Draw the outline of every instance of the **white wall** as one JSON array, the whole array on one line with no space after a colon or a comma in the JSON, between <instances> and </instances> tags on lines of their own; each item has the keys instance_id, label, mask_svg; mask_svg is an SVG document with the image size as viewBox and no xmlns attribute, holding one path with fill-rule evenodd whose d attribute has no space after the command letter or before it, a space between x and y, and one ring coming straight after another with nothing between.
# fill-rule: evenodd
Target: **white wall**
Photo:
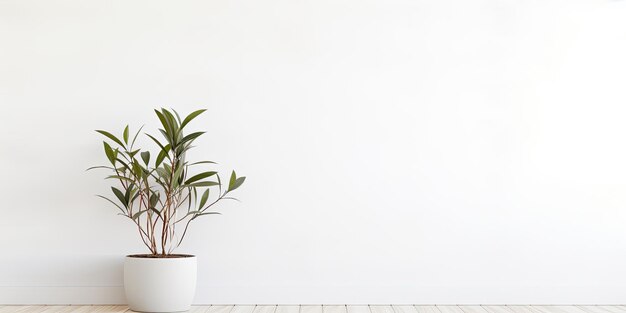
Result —
<instances>
[{"instance_id":1,"label":"white wall","mask_svg":"<svg viewBox=\"0 0 626 313\"><path fill-rule=\"evenodd\" d=\"M378 0L86 1L80 0L48 1L0 0L0 303L122 303L121 264L124 254L145 252L130 222L115 214L115 209L92 195L109 190L100 173L83 171L89 166L105 162L97 129L122 129L126 122L155 131L154 107L172 107L184 113L203 107L210 109L195 125L210 132L192 156L218 161L225 172L233 168L249 178L238 194L244 203L222 205L223 215L198 221L180 252L195 253L200 257L198 303L626 303L626 145L624 141L626 106L626 3L618 1L564 1L460 0L440 1Z\"/></svg>"}]
</instances>

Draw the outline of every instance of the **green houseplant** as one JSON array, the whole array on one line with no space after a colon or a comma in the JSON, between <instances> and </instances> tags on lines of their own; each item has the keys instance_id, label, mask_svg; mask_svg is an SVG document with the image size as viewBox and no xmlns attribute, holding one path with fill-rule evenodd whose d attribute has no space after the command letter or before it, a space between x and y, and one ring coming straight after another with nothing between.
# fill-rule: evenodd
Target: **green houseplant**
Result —
<instances>
[{"instance_id":1,"label":"green houseplant","mask_svg":"<svg viewBox=\"0 0 626 313\"><path fill-rule=\"evenodd\" d=\"M134 147L142 128L138 130L131 139L129 127L125 127L120 138L105 130L96 130L108 139L102 143L109 165L91 167L110 171L106 178L115 184L111 188L112 196L97 195L119 208L119 214L129 219L136 227L141 240L151 253L130 255L125 258L124 281L127 299L132 310L147 312L166 312L183 311L189 308L195 292L196 268L196 257L191 255L173 253L186 236L189 225L199 217L220 213L213 210L214 206L222 200L236 200L230 194L244 183L246 177L238 177L234 170L225 182L218 172L205 168L215 163L211 161L188 162L186 155L194 143L204 132L185 133L189 123L206 110L196 110L182 119L175 110L154 110L161 124L159 131L161 139L149 134L144 134L158 146L154 153Z\"/></svg>"}]
</instances>

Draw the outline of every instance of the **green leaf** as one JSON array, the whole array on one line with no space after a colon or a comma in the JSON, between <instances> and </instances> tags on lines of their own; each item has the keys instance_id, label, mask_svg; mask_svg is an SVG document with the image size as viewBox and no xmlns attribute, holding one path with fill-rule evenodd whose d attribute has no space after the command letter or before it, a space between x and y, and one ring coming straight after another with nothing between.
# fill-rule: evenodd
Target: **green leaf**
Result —
<instances>
[{"instance_id":1,"label":"green leaf","mask_svg":"<svg viewBox=\"0 0 626 313\"><path fill-rule=\"evenodd\" d=\"M190 220L193 220L197 218L198 217L205 215L221 215L221 213L217 212L205 212L197 214Z\"/></svg>"},{"instance_id":2,"label":"green leaf","mask_svg":"<svg viewBox=\"0 0 626 313\"><path fill-rule=\"evenodd\" d=\"M161 212L156 209L153 207L152 206L149 210L156 213L160 218L161 216Z\"/></svg>"},{"instance_id":3,"label":"green leaf","mask_svg":"<svg viewBox=\"0 0 626 313\"><path fill-rule=\"evenodd\" d=\"M208 199L210 190L211 189L207 188L201 197L200 203L198 208L202 208L206 203Z\"/></svg>"},{"instance_id":4,"label":"green leaf","mask_svg":"<svg viewBox=\"0 0 626 313\"><path fill-rule=\"evenodd\" d=\"M241 202L239 199L231 197L222 197L222 199L227 200L233 200L239 202Z\"/></svg>"},{"instance_id":5,"label":"green leaf","mask_svg":"<svg viewBox=\"0 0 626 313\"><path fill-rule=\"evenodd\" d=\"M132 171L130 167L129 167L127 163L122 160L118 158L117 157L116 161L122 164L125 169L129 171Z\"/></svg>"},{"instance_id":6,"label":"green leaf","mask_svg":"<svg viewBox=\"0 0 626 313\"><path fill-rule=\"evenodd\" d=\"M206 132L194 132L184 137L178 144L178 146L182 146L183 145L187 142L193 141L194 140L198 137L205 133Z\"/></svg>"},{"instance_id":7,"label":"green leaf","mask_svg":"<svg viewBox=\"0 0 626 313\"><path fill-rule=\"evenodd\" d=\"M134 194L130 200L129 204L130 203L134 202L139 196L140 196L141 192L138 192L134 193Z\"/></svg>"},{"instance_id":8,"label":"green leaf","mask_svg":"<svg viewBox=\"0 0 626 313\"><path fill-rule=\"evenodd\" d=\"M134 144L139 134L143 128L145 126L141 126L139 130L138 130L133 138L132 142L131 143L131 147L135 145Z\"/></svg>"},{"instance_id":9,"label":"green leaf","mask_svg":"<svg viewBox=\"0 0 626 313\"><path fill-rule=\"evenodd\" d=\"M158 203L159 198L158 194L154 193L150 196L150 198L149 202L150 208L155 208L157 203Z\"/></svg>"},{"instance_id":10,"label":"green leaf","mask_svg":"<svg viewBox=\"0 0 626 313\"><path fill-rule=\"evenodd\" d=\"M156 160L155 165L155 167L158 167L167 156L169 159L168 154L170 149L170 145L169 144L163 148L159 153Z\"/></svg>"},{"instance_id":11,"label":"green leaf","mask_svg":"<svg viewBox=\"0 0 626 313\"><path fill-rule=\"evenodd\" d=\"M210 161L201 161L199 162L195 162L188 165L190 166L200 164L217 164L216 162Z\"/></svg>"},{"instance_id":12,"label":"green leaf","mask_svg":"<svg viewBox=\"0 0 626 313\"><path fill-rule=\"evenodd\" d=\"M134 220L135 220L140 217L140 215L148 211L147 208L146 210L142 210L138 212L137 212L134 214L133 215L131 218Z\"/></svg>"},{"instance_id":13,"label":"green leaf","mask_svg":"<svg viewBox=\"0 0 626 313\"><path fill-rule=\"evenodd\" d=\"M241 177L237 178L234 188L231 190L234 190L240 187L245 181L246 177Z\"/></svg>"},{"instance_id":14,"label":"green leaf","mask_svg":"<svg viewBox=\"0 0 626 313\"><path fill-rule=\"evenodd\" d=\"M105 169L114 170L114 168L113 167L103 166L95 166L91 167L85 170L87 171L95 169L99 169L101 168Z\"/></svg>"},{"instance_id":15,"label":"green leaf","mask_svg":"<svg viewBox=\"0 0 626 313\"><path fill-rule=\"evenodd\" d=\"M132 184L128 186L124 195L125 202L126 204L130 204L131 195L132 191L132 186L133 186Z\"/></svg>"},{"instance_id":16,"label":"green leaf","mask_svg":"<svg viewBox=\"0 0 626 313\"><path fill-rule=\"evenodd\" d=\"M134 173L136 177L142 178L144 173L143 169L135 159L134 160L132 163L132 165L133 173Z\"/></svg>"},{"instance_id":17,"label":"green leaf","mask_svg":"<svg viewBox=\"0 0 626 313\"><path fill-rule=\"evenodd\" d=\"M234 170L231 175L229 183L228 192L232 191L236 189L242 185L245 180L245 177L236 178L236 174Z\"/></svg>"},{"instance_id":18,"label":"green leaf","mask_svg":"<svg viewBox=\"0 0 626 313\"><path fill-rule=\"evenodd\" d=\"M182 176L182 172L184 168L183 166L177 166L175 169L175 170L172 177L174 184L174 188L177 188L179 184L180 178Z\"/></svg>"},{"instance_id":19,"label":"green leaf","mask_svg":"<svg viewBox=\"0 0 626 313\"><path fill-rule=\"evenodd\" d=\"M106 200L114 205L118 208L120 209L120 211L124 214L122 215L126 215L126 213L122 207L121 207L113 201L106 197L100 195L96 195L96 196Z\"/></svg>"},{"instance_id":20,"label":"green leaf","mask_svg":"<svg viewBox=\"0 0 626 313\"><path fill-rule=\"evenodd\" d=\"M129 126L127 125L124 130L123 133L123 138L125 143L128 144L129 134Z\"/></svg>"},{"instance_id":21,"label":"green leaf","mask_svg":"<svg viewBox=\"0 0 626 313\"><path fill-rule=\"evenodd\" d=\"M191 113L185 118L181 124L180 129L184 128L189 122L202 113L206 111L206 109L200 109L202 110L198 110Z\"/></svg>"},{"instance_id":22,"label":"green leaf","mask_svg":"<svg viewBox=\"0 0 626 313\"><path fill-rule=\"evenodd\" d=\"M172 113L165 109L162 109L162 112L170 126L171 131L170 133L174 135L178 132L179 127L178 123L176 119Z\"/></svg>"},{"instance_id":23,"label":"green leaf","mask_svg":"<svg viewBox=\"0 0 626 313\"><path fill-rule=\"evenodd\" d=\"M155 169L159 177L163 178L165 182L169 181L169 175L165 168L161 167L159 167Z\"/></svg>"},{"instance_id":24,"label":"green leaf","mask_svg":"<svg viewBox=\"0 0 626 313\"><path fill-rule=\"evenodd\" d=\"M182 187L207 187L219 185L219 183L210 181L207 181L203 182L197 182L183 185Z\"/></svg>"},{"instance_id":25,"label":"green leaf","mask_svg":"<svg viewBox=\"0 0 626 313\"><path fill-rule=\"evenodd\" d=\"M141 152L140 155L142 159L146 165L147 167L149 164L150 156L150 152L148 151L144 151L146 152Z\"/></svg>"},{"instance_id":26,"label":"green leaf","mask_svg":"<svg viewBox=\"0 0 626 313\"><path fill-rule=\"evenodd\" d=\"M190 178L185 181L185 184L189 184L214 175L218 172L212 171L207 171L209 172L204 172L196 175Z\"/></svg>"},{"instance_id":27,"label":"green leaf","mask_svg":"<svg viewBox=\"0 0 626 313\"><path fill-rule=\"evenodd\" d=\"M159 130L163 136L167 141L170 145L174 145L175 143L175 138L172 138L172 136L164 130L163 129L159 129Z\"/></svg>"},{"instance_id":28,"label":"green leaf","mask_svg":"<svg viewBox=\"0 0 626 313\"><path fill-rule=\"evenodd\" d=\"M104 179L115 179L127 181L133 183L131 182L135 182L133 180L127 177L116 175L111 175L109 176L108 176Z\"/></svg>"},{"instance_id":29,"label":"green leaf","mask_svg":"<svg viewBox=\"0 0 626 313\"><path fill-rule=\"evenodd\" d=\"M154 110L158 117L163 127L168 131L170 131L171 130L167 121L165 117L162 113L155 109L156 110Z\"/></svg>"},{"instance_id":30,"label":"green leaf","mask_svg":"<svg viewBox=\"0 0 626 313\"><path fill-rule=\"evenodd\" d=\"M162 150L165 149L165 146L161 143L155 138L151 135L149 134L145 134L154 141Z\"/></svg>"},{"instance_id":31,"label":"green leaf","mask_svg":"<svg viewBox=\"0 0 626 313\"><path fill-rule=\"evenodd\" d=\"M111 187L112 190L115 195L122 204L127 208L128 206L126 202L124 193L123 193L118 189L114 187Z\"/></svg>"},{"instance_id":32,"label":"green leaf","mask_svg":"<svg viewBox=\"0 0 626 313\"><path fill-rule=\"evenodd\" d=\"M116 158L116 154L115 152L107 142L103 141L105 153L111 164L115 165Z\"/></svg>"},{"instance_id":33,"label":"green leaf","mask_svg":"<svg viewBox=\"0 0 626 313\"><path fill-rule=\"evenodd\" d=\"M115 142L122 147L124 147L124 144L116 137L110 133L103 130L97 130L95 131L107 137Z\"/></svg>"},{"instance_id":34,"label":"green leaf","mask_svg":"<svg viewBox=\"0 0 626 313\"><path fill-rule=\"evenodd\" d=\"M229 182L229 189L233 184L234 186L234 184L236 180L236 172L233 170L230 177Z\"/></svg>"},{"instance_id":35,"label":"green leaf","mask_svg":"<svg viewBox=\"0 0 626 313\"><path fill-rule=\"evenodd\" d=\"M172 109L172 110L174 113L179 124L183 123L182 122L181 118L180 117L180 116L176 110Z\"/></svg>"}]
</instances>

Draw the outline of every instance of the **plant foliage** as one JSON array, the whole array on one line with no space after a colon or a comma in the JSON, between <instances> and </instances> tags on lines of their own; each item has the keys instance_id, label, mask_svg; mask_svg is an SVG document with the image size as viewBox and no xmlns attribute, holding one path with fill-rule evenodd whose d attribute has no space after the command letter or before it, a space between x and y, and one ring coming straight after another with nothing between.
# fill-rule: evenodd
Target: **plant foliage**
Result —
<instances>
[{"instance_id":1,"label":"plant foliage","mask_svg":"<svg viewBox=\"0 0 626 313\"><path fill-rule=\"evenodd\" d=\"M193 132L186 135L184 131L190 122L206 110L198 110L181 119L177 112L163 109L155 111L162 127L159 131L162 139L146 134L158 147L155 153L134 148L135 142L142 129L140 128L131 140L129 126L125 127L120 138L105 130L95 130L106 137L107 141L103 141L104 151L109 164L104 166L96 166L88 169L107 169L111 173L105 178L115 181L115 186L111 187L112 197L97 195L113 204L120 211L119 215L127 217L136 225L142 241L152 254L168 255L182 243L191 222L199 217L207 215L221 214L213 210L213 206L221 200L237 200L229 195L243 184L245 177L238 177L233 170L225 187L218 172L207 170L196 170L216 163L211 161L202 161L190 163L186 160L186 154L192 147L193 142L205 132Z\"/></svg>"}]
</instances>

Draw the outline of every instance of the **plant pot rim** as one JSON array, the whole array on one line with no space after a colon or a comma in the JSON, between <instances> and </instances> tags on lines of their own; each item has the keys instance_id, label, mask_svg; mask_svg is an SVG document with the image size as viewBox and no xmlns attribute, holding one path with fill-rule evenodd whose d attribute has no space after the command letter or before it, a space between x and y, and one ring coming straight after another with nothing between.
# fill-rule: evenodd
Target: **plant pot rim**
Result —
<instances>
[{"instance_id":1,"label":"plant pot rim","mask_svg":"<svg viewBox=\"0 0 626 313\"><path fill-rule=\"evenodd\" d=\"M172 260L181 259L196 258L196 256L195 255L185 254L176 254L164 255L156 254L158 255L148 254L129 254L131 255L126 255L126 258L136 259L153 260Z\"/></svg>"}]
</instances>

